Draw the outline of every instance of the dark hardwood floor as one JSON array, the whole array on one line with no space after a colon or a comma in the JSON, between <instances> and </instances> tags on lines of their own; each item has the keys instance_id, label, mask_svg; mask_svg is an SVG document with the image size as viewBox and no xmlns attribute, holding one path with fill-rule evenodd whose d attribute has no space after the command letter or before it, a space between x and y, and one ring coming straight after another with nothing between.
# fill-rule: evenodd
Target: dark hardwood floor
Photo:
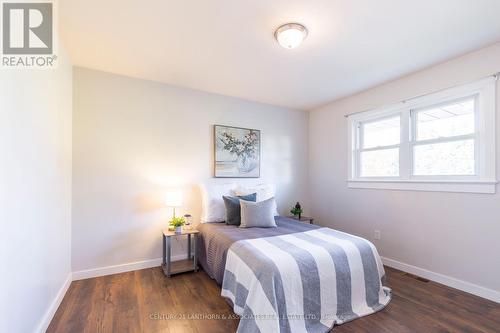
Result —
<instances>
[{"instance_id":1,"label":"dark hardwood floor","mask_svg":"<svg viewBox=\"0 0 500 333\"><path fill-rule=\"evenodd\" d=\"M182 274L167 280L160 267L73 282L52 321L47 332L178 332L234 332L239 324L237 319L220 320L219 318L235 318L234 314L220 294L220 290L216 283L203 272ZM386 268L388 285L393 289L393 299L385 309L377 313L334 328L334 332L398 333L411 332L425 333L430 332L500 332L500 305L433 282L427 282L390 268Z\"/></svg>"}]
</instances>

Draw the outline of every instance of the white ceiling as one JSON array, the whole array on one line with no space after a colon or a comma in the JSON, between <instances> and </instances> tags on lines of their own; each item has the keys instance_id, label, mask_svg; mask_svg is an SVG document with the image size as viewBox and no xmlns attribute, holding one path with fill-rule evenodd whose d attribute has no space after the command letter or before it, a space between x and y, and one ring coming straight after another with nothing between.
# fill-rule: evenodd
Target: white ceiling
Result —
<instances>
[{"instance_id":1,"label":"white ceiling","mask_svg":"<svg viewBox=\"0 0 500 333\"><path fill-rule=\"evenodd\" d=\"M65 0L59 2L60 25L63 42L75 65L252 100L299 109L309 109L456 56L482 47L500 40L500 0L246 0L127 0ZM291 50L282 48L274 41L273 32L278 26L288 22L300 22L308 28L310 34L301 47Z\"/></svg>"}]
</instances>

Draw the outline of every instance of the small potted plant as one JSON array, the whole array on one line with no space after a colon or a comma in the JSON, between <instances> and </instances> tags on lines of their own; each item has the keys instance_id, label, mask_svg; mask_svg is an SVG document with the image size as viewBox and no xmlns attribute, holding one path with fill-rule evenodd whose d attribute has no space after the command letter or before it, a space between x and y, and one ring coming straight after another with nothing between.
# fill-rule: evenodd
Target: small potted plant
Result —
<instances>
[{"instance_id":1,"label":"small potted plant","mask_svg":"<svg viewBox=\"0 0 500 333\"><path fill-rule=\"evenodd\" d=\"M182 233L182 227L185 223L185 218L183 217L173 217L171 221L170 222L170 226L174 227L175 233L179 234Z\"/></svg>"},{"instance_id":2,"label":"small potted plant","mask_svg":"<svg viewBox=\"0 0 500 333\"><path fill-rule=\"evenodd\" d=\"M299 221L301 217L301 215L303 211L299 202L298 201L294 207L293 206L290 212L294 217L298 217Z\"/></svg>"}]
</instances>

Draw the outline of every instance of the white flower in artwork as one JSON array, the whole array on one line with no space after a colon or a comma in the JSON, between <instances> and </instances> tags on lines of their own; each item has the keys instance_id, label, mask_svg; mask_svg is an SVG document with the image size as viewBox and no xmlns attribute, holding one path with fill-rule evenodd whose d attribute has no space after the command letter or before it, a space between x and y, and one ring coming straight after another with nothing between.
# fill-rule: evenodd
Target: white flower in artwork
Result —
<instances>
[{"instance_id":1,"label":"white flower in artwork","mask_svg":"<svg viewBox=\"0 0 500 333\"><path fill-rule=\"evenodd\" d=\"M260 141L260 131L256 130L228 127L216 126L216 175L224 173L224 176L245 177L258 177L260 165L259 157Z\"/></svg>"}]
</instances>

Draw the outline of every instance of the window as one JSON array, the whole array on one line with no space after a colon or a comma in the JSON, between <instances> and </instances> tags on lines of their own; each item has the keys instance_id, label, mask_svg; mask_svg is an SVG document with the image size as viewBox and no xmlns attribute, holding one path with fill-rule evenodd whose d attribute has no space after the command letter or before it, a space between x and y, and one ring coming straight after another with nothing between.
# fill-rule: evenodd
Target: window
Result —
<instances>
[{"instance_id":1,"label":"window","mask_svg":"<svg viewBox=\"0 0 500 333\"><path fill-rule=\"evenodd\" d=\"M361 177L392 177L399 176L399 157L400 135L400 116L398 115L383 119L360 123L360 140L359 159L360 171L359 173Z\"/></svg>"},{"instance_id":2,"label":"window","mask_svg":"<svg viewBox=\"0 0 500 333\"><path fill-rule=\"evenodd\" d=\"M470 176L477 175L475 153L475 146L477 134L475 123L477 96L472 96L461 100L453 101L419 110L412 111L411 118L415 135L412 139L413 162L413 175L424 176Z\"/></svg>"},{"instance_id":3,"label":"window","mask_svg":"<svg viewBox=\"0 0 500 333\"><path fill-rule=\"evenodd\" d=\"M453 88L410 100L391 106L349 116L349 150L351 154L349 161L349 187L360 188L374 188L488 193L495 193L496 184L495 165L495 78L488 78L475 83Z\"/></svg>"}]
</instances>

